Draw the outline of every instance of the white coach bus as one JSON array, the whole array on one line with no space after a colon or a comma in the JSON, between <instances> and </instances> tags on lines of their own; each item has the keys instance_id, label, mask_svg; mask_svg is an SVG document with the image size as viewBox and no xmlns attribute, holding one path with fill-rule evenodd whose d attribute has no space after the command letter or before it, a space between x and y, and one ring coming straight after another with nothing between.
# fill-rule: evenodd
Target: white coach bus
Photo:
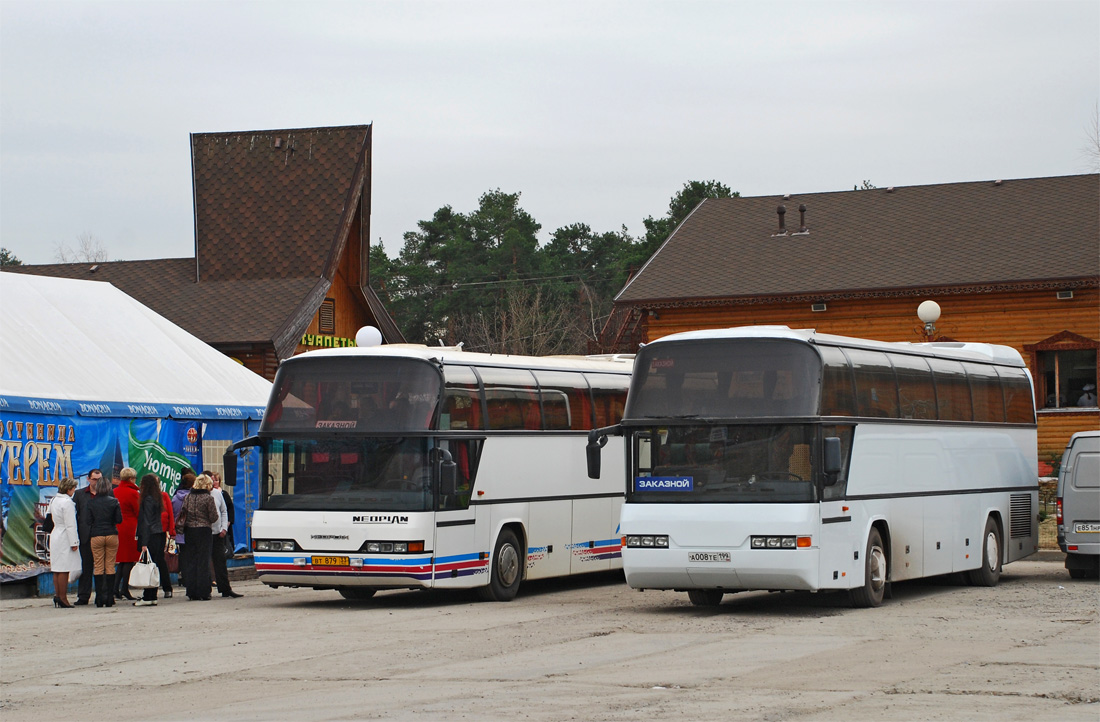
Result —
<instances>
[{"instance_id":1,"label":"white coach bus","mask_svg":"<svg viewBox=\"0 0 1100 722\"><path fill-rule=\"evenodd\" d=\"M1037 551L1037 440L1032 383L1019 352L1004 346L954 343L888 343L819 334L813 331L763 326L674 334L644 346L638 355L622 425L590 433L589 473L599 473L600 449L610 435L625 435L628 475L622 522L624 571L630 587L685 591L696 605L718 605L725 593L746 590L848 590L856 606L879 606L890 582L964 571L972 584L993 586L1004 564Z\"/></svg>"},{"instance_id":2,"label":"white coach bus","mask_svg":"<svg viewBox=\"0 0 1100 722\"><path fill-rule=\"evenodd\" d=\"M595 487L589 482L578 442L593 428L620 421L631 372L630 358L543 358L469 353L457 348L390 345L315 351L288 359L280 366L258 434L235 445L226 453L226 475L235 474L237 450L259 446L264 479L259 507L250 524L257 577L267 585L334 589L348 599L367 599L381 588L480 588L483 598L504 601L514 598L523 580L621 568L619 517L623 499L622 466L610 471Z\"/></svg>"}]
</instances>

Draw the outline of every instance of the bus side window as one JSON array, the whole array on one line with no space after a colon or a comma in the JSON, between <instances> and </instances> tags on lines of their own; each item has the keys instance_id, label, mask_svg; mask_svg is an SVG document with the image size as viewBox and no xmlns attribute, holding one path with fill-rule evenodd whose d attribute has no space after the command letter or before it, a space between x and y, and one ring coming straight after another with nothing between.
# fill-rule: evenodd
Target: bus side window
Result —
<instances>
[{"instance_id":1,"label":"bus side window","mask_svg":"<svg viewBox=\"0 0 1100 722\"><path fill-rule=\"evenodd\" d=\"M849 461L854 429L852 426L823 426L822 431L822 438L829 437L838 437L841 441L841 469L837 476L837 480L835 484L823 487L822 499L826 501L845 497Z\"/></svg>"},{"instance_id":2,"label":"bus side window","mask_svg":"<svg viewBox=\"0 0 1100 722\"><path fill-rule=\"evenodd\" d=\"M479 373L484 383L488 415L487 428L495 430L540 430L542 426L537 383L531 372L526 370L489 367L479 367Z\"/></svg>"},{"instance_id":3,"label":"bus side window","mask_svg":"<svg viewBox=\"0 0 1100 722\"><path fill-rule=\"evenodd\" d=\"M481 441L472 439L448 439L440 441L440 448L447 450L456 466L456 472L455 495L441 495L439 500L440 510L451 510L466 509L469 504L472 490L474 485L481 448Z\"/></svg>"},{"instance_id":4,"label":"bus side window","mask_svg":"<svg viewBox=\"0 0 1100 722\"><path fill-rule=\"evenodd\" d=\"M482 429L482 408L479 382L472 369L464 366L446 366L445 371L445 386L443 407L439 422L440 430L462 430L469 429L478 430Z\"/></svg>"},{"instance_id":5,"label":"bus side window","mask_svg":"<svg viewBox=\"0 0 1100 722\"><path fill-rule=\"evenodd\" d=\"M621 376L608 376L597 374L585 374L591 387L595 416L595 428L601 428L619 423L622 419L626 398L626 383Z\"/></svg>"},{"instance_id":6,"label":"bus side window","mask_svg":"<svg viewBox=\"0 0 1100 722\"><path fill-rule=\"evenodd\" d=\"M935 382L938 407L938 419L948 421L971 421L973 417L970 389L963 366L959 361L937 358L928 358L929 363L932 369Z\"/></svg>"},{"instance_id":7,"label":"bus side window","mask_svg":"<svg viewBox=\"0 0 1100 722\"><path fill-rule=\"evenodd\" d=\"M819 345L818 349L822 356L824 363L821 404L821 416L856 416L856 404L852 374L847 358L838 348Z\"/></svg>"},{"instance_id":8,"label":"bus side window","mask_svg":"<svg viewBox=\"0 0 1100 722\"><path fill-rule=\"evenodd\" d=\"M1035 423L1033 403L1033 396L1030 384L1025 373L1022 368L997 367L997 371L1000 376L1005 399L1006 419L1007 423Z\"/></svg>"},{"instance_id":9,"label":"bus side window","mask_svg":"<svg viewBox=\"0 0 1100 722\"><path fill-rule=\"evenodd\" d=\"M968 362L962 362L966 370L973 399L974 415L974 421L1003 423L1005 419L1004 400L1000 380L994 367Z\"/></svg>"},{"instance_id":10,"label":"bus side window","mask_svg":"<svg viewBox=\"0 0 1100 722\"><path fill-rule=\"evenodd\" d=\"M896 372L900 401L900 417L911 419L936 420L938 415L935 390L930 369L924 358L899 354L888 354Z\"/></svg>"},{"instance_id":11,"label":"bus side window","mask_svg":"<svg viewBox=\"0 0 1100 722\"><path fill-rule=\"evenodd\" d=\"M849 357L854 373L859 415L867 417L898 418L898 398L897 383L893 368L885 353L860 349L845 349L844 353Z\"/></svg>"}]
</instances>

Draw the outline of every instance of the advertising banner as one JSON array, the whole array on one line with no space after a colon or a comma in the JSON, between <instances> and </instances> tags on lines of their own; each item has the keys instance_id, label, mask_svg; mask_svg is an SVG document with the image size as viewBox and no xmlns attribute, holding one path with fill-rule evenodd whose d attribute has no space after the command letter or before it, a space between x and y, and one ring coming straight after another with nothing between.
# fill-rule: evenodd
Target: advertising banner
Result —
<instances>
[{"instance_id":1,"label":"advertising banner","mask_svg":"<svg viewBox=\"0 0 1100 722\"><path fill-rule=\"evenodd\" d=\"M67 477L76 478L80 487L86 486L89 472L97 468L108 478L126 466L134 467L139 478L148 473L157 474L163 489L171 494L177 489L184 468L203 469L203 422L195 420L178 420L167 418L130 418L20 413L0 410L0 581L10 581L36 575L48 570L48 541L40 526L47 506L56 492L58 482ZM229 442L240 440L247 428L247 422L214 422L217 437ZM249 517L242 504L238 518ZM242 531L240 538L245 540L247 533Z\"/></svg>"}]
</instances>

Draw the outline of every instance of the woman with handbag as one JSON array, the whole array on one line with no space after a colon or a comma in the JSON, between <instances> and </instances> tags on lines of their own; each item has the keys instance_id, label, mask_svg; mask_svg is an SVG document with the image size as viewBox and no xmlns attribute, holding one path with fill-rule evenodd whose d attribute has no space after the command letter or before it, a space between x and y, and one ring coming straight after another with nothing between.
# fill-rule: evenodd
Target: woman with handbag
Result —
<instances>
[{"instance_id":1,"label":"woman with handbag","mask_svg":"<svg viewBox=\"0 0 1100 722\"><path fill-rule=\"evenodd\" d=\"M185 575L187 567L186 552L183 524L179 521L183 502L193 487L196 475L189 470L184 470L180 483L175 493L172 497L172 502L178 570L178 583L180 587L185 587Z\"/></svg>"},{"instance_id":2,"label":"woman with handbag","mask_svg":"<svg viewBox=\"0 0 1100 722\"><path fill-rule=\"evenodd\" d=\"M213 487L212 479L204 474L197 477L191 491L184 499L177 525L183 527L186 553L184 570L187 595L190 600L207 600L211 598L212 585L211 580L212 524L219 519L219 513L210 492Z\"/></svg>"},{"instance_id":3,"label":"woman with handbag","mask_svg":"<svg viewBox=\"0 0 1100 722\"><path fill-rule=\"evenodd\" d=\"M164 550L166 542L166 534L161 520L164 510L164 501L158 477L151 473L143 476L141 481L139 510L137 520L137 530L138 542L141 549L140 561L150 560L158 569L164 566ZM142 599L134 602L134 606L156 606L158 585L144 588ZM167 574L165 569L161 574Z\"/></svg>"},{"instance_id":4,"label":"woman with handbag","mask_svg":"<svg viewBox=\"0 0 1100 722\"><path fill-rule=\"evenodd\" d=\"M75 505L72 496L76 488L76 481L70 478L65 478L59 482L57 495L51 500L48 511L54 525L49 537L50 567L53 577L55 592L53 603L55 607L72 608L67 599L67 590L70 573L81 571L81 565Z\"/></svg>"},{"instance_id":5,"label":"woman with handbag","mask_svg":"<svg viewBox=\"0 0 1100 722\"><path fill-rule=\"evenodd\" d=\"M90 520L90 544L93 557L93 566L96 597L94 602L97 607L114 607L115 570L116 556L119 544L117 526L122 523L122 512L118 500L113 496L111 480L102 475L96 482L95 496L88 502L87 508Z\"/></svg>"},{"instance_id":6,"label":"woman with handbag","mask_svg":"<svg viewBox=\"0 0 1100 722\"><path fill-rule=\"evenodd\" d=\"M165 540L161 562L157 564L161 575L161 586L165 598L171 598L173 594L171 575L172 570L169 559L170 555L175 558L171 560L178 563L175 535L175 514L170 496L162 489L160 493L162 501L161 524L162 528L165 532Z\"/></svg>"}]
</instances>

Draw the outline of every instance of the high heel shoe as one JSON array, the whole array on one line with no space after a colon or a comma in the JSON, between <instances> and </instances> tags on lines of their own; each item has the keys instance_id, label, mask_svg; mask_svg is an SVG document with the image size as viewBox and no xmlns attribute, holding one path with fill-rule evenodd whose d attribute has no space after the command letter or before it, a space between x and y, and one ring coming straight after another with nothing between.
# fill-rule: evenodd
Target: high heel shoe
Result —
<instances>
[{"instance_id":1,"label":"high heel shoe","mask_svg":"<svg viewBox=\"0 0 1100 722\"><path fill-rule=\"evenodd\" d=\"M59 597L58 596L54 596L52 600L54 608L57 608L61 606Z\"/></svg>"}]
</instances>

